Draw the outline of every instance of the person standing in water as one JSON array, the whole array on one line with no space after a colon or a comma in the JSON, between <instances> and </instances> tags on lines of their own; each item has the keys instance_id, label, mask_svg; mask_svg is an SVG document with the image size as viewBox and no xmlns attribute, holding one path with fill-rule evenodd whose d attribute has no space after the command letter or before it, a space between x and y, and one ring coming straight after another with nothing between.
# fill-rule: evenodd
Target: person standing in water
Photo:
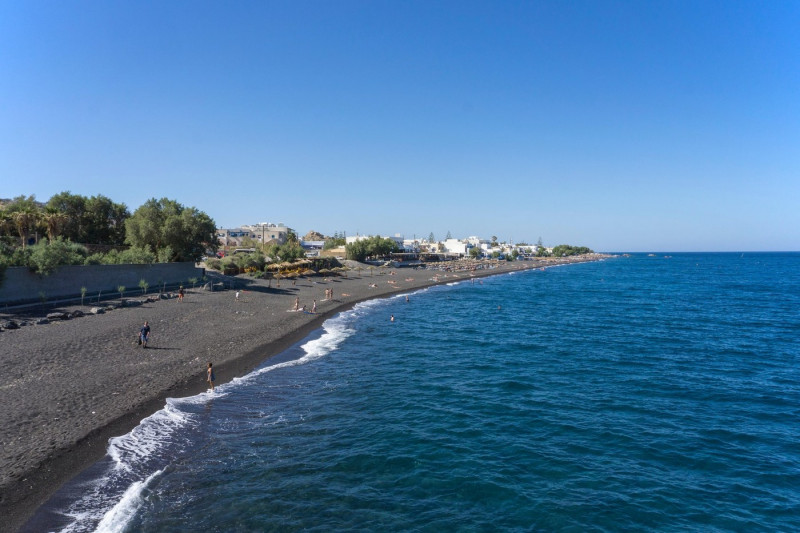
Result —
<instances>
[{"instance_id":1,"label":"person standing in water","mask_svg":"<svg viewBox=\"0 0 800 533\"><path fill-rule=\"evenodd\" d=\"M207 372L207 380L210 385L212 393L214 390L215 375L214 373L211 362L208 363Z\"/></svg>"}]
</instances>

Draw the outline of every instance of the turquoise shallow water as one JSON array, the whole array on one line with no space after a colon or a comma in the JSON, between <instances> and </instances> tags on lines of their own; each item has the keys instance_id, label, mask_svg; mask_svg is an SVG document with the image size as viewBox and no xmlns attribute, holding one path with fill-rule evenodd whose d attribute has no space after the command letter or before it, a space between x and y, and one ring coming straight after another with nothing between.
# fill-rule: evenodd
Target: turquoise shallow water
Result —
<instances>
[{"instance_id":1,"label":"turquoise shallow water","mask_svg":"<svg viewBox=\"0 0 800 533\"><path fill-rule=\"evenodd\" d=\"M49 527L71 531L637 531L800 531L800 380L798 338L800 330L800 254L787 254L680 254L632 257L493 277L429 290L365 304L329 320L322 330L250 375L220 388L219 393L171 401L168 407L110 445L110 456L50 504Z\"/></svg>"}]
</instances>

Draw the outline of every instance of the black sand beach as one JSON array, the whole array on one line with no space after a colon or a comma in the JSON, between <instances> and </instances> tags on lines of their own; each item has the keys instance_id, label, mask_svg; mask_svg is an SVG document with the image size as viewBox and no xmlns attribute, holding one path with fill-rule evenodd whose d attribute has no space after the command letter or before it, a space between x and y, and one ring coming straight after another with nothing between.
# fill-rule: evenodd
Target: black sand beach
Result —
<instances>
[{"instance_id":1,"label":"black sand beach","mask_svg":"<svg viewBox=\"0 0 800 533\"><path fill-rule=\"evenodd\" d=\"M382 268L329 278L311 277L277 283L243 277L226 279L241 289L238 302L232 289L212 291L189 289L184 300L165 299L88 316L0 331L0 360L4 378L0 385L3 400L0 415L0 516L4 517L0 530L15 531L65 482L104 456L109 438L129 432L143 418L164 407L166 398L192 395L206 390L206 364L213 361L218 384L240 377L309 334L328 317L361 301L471 277L469 266L461 272ZM569 259L500 263L494 268L473 271L475 277L571 262L597 260L600 255ZM137 331L146 319L153 330L147 350L136 344ZM310 311L316 298L317 314L293 312L295 298ZM0 320L33 320L18 314L0 313ZM67 311L79 308L87 312L91 305L58 309ZM325 300L326 290L333 289L333 300Z\"/></svg>"}]
</instances>

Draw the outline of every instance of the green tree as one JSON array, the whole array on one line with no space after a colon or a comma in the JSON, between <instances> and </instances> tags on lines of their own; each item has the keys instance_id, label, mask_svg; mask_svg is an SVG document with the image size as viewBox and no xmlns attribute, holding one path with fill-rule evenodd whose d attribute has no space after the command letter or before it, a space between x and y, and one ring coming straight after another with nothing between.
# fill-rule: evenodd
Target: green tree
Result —
<instances>
[{"instance_id":1,"label":"green tree","mask_svg":"<svg viewBox=\"0 0 800 533\"><path fill-rule=\"evenodd\" d=\"M66 216L60 213L54 212L46 212L42 214L42 220L45 226L48 236L48 240L52 242L54 238L60 234L63 227L67 220Z\"/></svg>"},{"instance_id":2,"label":"green tree","mask_svg":"<svg viewBox=\"0 0 800 533\"><path fill-rule=\"evenodd\" d=\"M481 253L482 252L480 248L476 246L475 246L471 248L470 247L469 253L470 257L474 259L476 259L480 257Z\"/></svg>"},{"instance_id":3,"label":"green tree","mask_svg":"<svg viewBox=\"0 0 800 533\"><path fill-rule=\"evenodd\" d=\"M125 221L131 216L126 204L115 203L110 199L102 195L97 195L87 199L85 203L86 209L83 218L84 233L82 242L98 244L120 245L125 243Z\"/></svg>"},{"instance_id":4,"label":"green tree","mask_svg":"<svg viewBox=\"0 0 800 533\"><path fill-rule=\"evenodd\" d=\"M435 241L434 233L432 231L429 235L428 239L428 243L431 244L433 244Z\"/></svg>"},{"instance_id":5,"label":"green tree","mask_svg":"<svg viewBox=\"0 0 800 533\"><path fill-rule=\"evenodd\" d=\"M214 222L207 214L192 207L186 207L173 200L164 198L157 200L153 198L149 200L135 211L125 222L127 243L133 246L145 247L155 254L169 247L171 251L170 261L197 261L209 250L215 251L217 247Z\"/></svg>"},{"instance_id":6,"label":"green tree","mask_svg":"<svg viewBox=\"0 0 800 533\"><path fill-rule=\"evenodd\" d=\"M265 253L274 261L286 261L290 262L305 257L305 251L299 243L300 242L296 241L288 241L281 245L273 244L268 246Z\"/></svg>"},{"instance_id":7,"label":"green tree","mask_svg":"<svg viewBox=\"0 0 800 533\"><path fill-rule=\"evenodd\" d=\"M0 237L3 237L4 242L6 239L10 240L10 238L16 234L14 222L11 213L8 213L5 208L0 208Z\"/></svg>"},{"instance_id":8,"label":"green tree","mask_svg":"<svg viewBox=\"0 0 800 533\"><path fill-rule=\"evenodd\" d=\"M536 245L537 247L536 256L539 257L546 257L550 255L543 243L541 237L539 237L539 238Z\"/></svg>"},{"instance_id":9,"label":"green tree","mask_svg":"<svg viewBox=\"0 0 800 533\"><path fill-rule=\"evenodd\" d=\"M131 215L125 204L116 203L107 197L102 195L93 196L89 198L65 191L52 196L48 201L45 208L48 213L58 213L66 217L62 224L62 235L75 242L112 245L122 245L125 240L125 220Z\"/></svg>"},{"instance_id":10,"label":"green tree","mask_svg":"<svg viewBox=\"0 0 800 533\"><path fill-rule=\"evenodd\" d=\"M327 250L332 248L336 248L342 246L346 244L346 240L342 237L338 237L334 236L333 238L326 239L323 246L323 250Z\"/></svg>"},{"instance_id":11,"label":"green tree","mask_svg":"<svg viewBox=\"0 0 800 533\"><path fill-rule=\"evenodd\" d=\"M565 244L554 246L553 250L552 255L556 257L563 257L575 255L580 255L592 253L594 251L586 247L577 247Z\"/></svg>"},{"instance_id":12,"label":"green tree","mask_svg":"<svg viewBox=\"0 0 800 533\"><path fill-rule=\"evenodd\" d=\"M14 198L4 209L4 226L11 230L15 231L20 240L22 248L26 248L29 235L37 230L42 218L42 212L40 207L33 195L26 197L23 195Z\"/></svg>"},{"instance_id":13,"label":"green tree","mask_svg":"<svg viewBox=\"0 0 800 533\"><path fill-rule=\"evenodd\" d=\"M18 211L13 213L12 217L19 236L20 237L22 248L26 247L29 234L34 231L40 221L40 215L38 211Z\"/></svg>"},{"instance_id":14,"label":"green tree","mask_svg":"<svg viewBox=\"0 0 800 533\"><path fill-rule=\"evenodd\" d=\"M452 238L451 233L448 229L445 239L448 240Z\"/></svg>"},{"instance_id":15,"label":"green tree","mask_svg":"<svg viewBox=\"0 0 800 533\"><path fill-rule=\"evenodd\" d=\"M77 242L85 242L84 218L86 211L86 197L72 194L68 191L64 191L53 196L49 199L45 207L48 212L59 213L66 217L62 227L61 235L70 240Z\"/></svg>"},{"instance_id":16,"label":"green tree","mask_svg":"<svg viewBox=\"0 0 800 533\"><path fill-rule=\"evenodd\" d=\"M373 236L368 238L351 243L346 246L346 252L347 258L358 261L362 261L369 257L373 257L384 256L388 254L399 250L397 244L393 239L387 238L383 238L379 236Z\"/></svg>"},{"instance_id":17,"label":"green tree","mask_svg":"<svg viewBox=\"0 0 800 533\"><path fill-rule=\"evenodd\" d=\"M134 246L117 254L117 263L122 264L153 264L156 260L156 256L147 248Z\"/></svg>"},{"instance_id":18,"label":"green tree","mask_svg":"<svg viewBox=\"0 0 800 533\"><path fill-rule=\"evenodd\" d=\"M59 237L48 243L44 241L30 247L29 267L39 274L46 275L51 273L60 266L66 265L83 264L87 253L86 248L78 244L70 242Z\"/></svg>"}]
</instances>

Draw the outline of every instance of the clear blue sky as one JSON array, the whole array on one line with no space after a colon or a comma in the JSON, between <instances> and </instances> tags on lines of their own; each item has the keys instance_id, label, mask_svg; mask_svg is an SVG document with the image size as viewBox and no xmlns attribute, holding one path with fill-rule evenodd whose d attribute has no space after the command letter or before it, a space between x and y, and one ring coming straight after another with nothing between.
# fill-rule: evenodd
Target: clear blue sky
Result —
<instances>
[{"instance_id":1,"label":"clear blue sky","mask_svg":"<svg viewBox=\"0 0 800 533\"><path fill-rule=\"evenodd\" d=\"M800 250L800 1L551 1L547 2L317 1L247 2L157 1L0 1L0 197L34 194L42 201L63 190L88 196L102 194L135 209L150 197L168 197L205 211L223 227L271 220L305 231L446 236L495 235L504 240L585 245L601 251Z\"/></svg>"}]
</instances>

